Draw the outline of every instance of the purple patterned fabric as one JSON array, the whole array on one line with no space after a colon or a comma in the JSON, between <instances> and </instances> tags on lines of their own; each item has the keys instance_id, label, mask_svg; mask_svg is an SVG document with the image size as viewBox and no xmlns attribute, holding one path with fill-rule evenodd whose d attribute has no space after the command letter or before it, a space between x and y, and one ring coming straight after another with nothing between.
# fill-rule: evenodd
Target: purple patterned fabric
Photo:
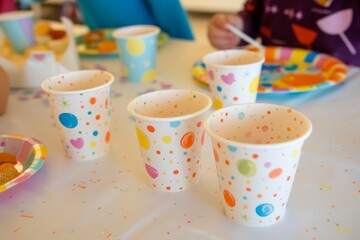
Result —
<instances>
[{"instance_id":1,"label":"purple patterned fabric","mask_svg":"<svg viewBox=\"0 0 360 240\"><path fill-rule=\"evenodd\" d=\"M248 0L245 4L244 10L239 13L244 19L244 32L255 38L260 36L264 45L285 46L296 48L304 48L319 52L326 53L340 59L350 65L355 65L360 66L360 0L259 0Z\"/></svg>"}]
</instances>

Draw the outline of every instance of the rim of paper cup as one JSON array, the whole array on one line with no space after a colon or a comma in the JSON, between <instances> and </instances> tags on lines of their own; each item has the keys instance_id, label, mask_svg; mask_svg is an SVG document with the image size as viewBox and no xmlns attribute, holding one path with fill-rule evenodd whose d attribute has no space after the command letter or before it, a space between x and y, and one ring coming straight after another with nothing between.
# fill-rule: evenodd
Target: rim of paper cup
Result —
<instances>
[{"instance_id":1,"label":"rim of paper cup","mask_svg":"<svg viewBox=\"0 0 360 240\"><path fill-rule=\"evenodd\" d=\"M35 14L31 11L27 11L26 10L22 11L16 11L8 12L0 14L0 22L3 21L9 21L19 19L30 17L33 17L34 15Z\"/></svg>"},{"instance_id":2,"label":"rim of paper cup","mask_svg":"<svg viewBox=\"0 0 360 240\"><path fill-rule=\"evenodd\" d=\"M95 90L100 89L107 86L112 84L113 83L115 78L113 74L107 71L99 70L79 70L77 71L73 71L65 73L52 76L48 78L41 83L41 87L46 93L57 94L67 95L83 93L90 92ZM49 81L49 79L55 78L66 75L75 74L81 73L81 72L85 73L86 72L92 72L96 73L97 72L101 72L105 73L111 77L109 81L105 83L95 87L89 88L82 90L69 91L55 90L49 89L47 84Z\"/></svg>"},{"instance_id":3,"label":"rim of paper cup","mask_svg":"<svg viewBox=\"0 0 360 240\"><path fill-rule=\"evenodd\" d=\"M205 121L205 130L210 136L215 138L229 145L234 146L238 146L246 148L255 149L264 149L265 147L269 149L279 148L294 144L300 141L305 141L310 135L312 131L312 124L308 117L307 117L302 113L290 107L285 106L281 105L266 103L243 103L245 104L240 104L219 109L210 114ZM218 112L226 112L226 110L239 106L254 105L254 104L266 106L271 106L283 109L290 109L295 112L305 120L308 124L308 130L300 136L294 139L277 143L263 143L259 144L251 143L244 143L236 141L229 140L223 137L216 134L210 127L210 122L213 115Z\"/></svg>"},{"instance_id":4,"label":"rim of paper cup","mask_svg":"<svg viewBox=\"0 0 360 240\"><path fill-rule=\"evenodd\" d=\"M250 67L256 65L261 64L265 61L265 57L259 53L248 50L242 49L229 49L227 50L220 50L206 54L203 58L202 61L203 61L205 65L213 66L214 67L229 68L233 68ZM223 53L226 52L235 52L239 53L240 52L244 52L259 56L260 57L258 61L247 64L231 65L220 64L216 64L209 60L208 58L212 57L214 55Z\"/></svg>"},{"instance_id":5,"label":"rim of paper cup","mask_svg":"<svg viewBox=\"0 0 360 240\"><path fill-rule=\"evenodd\" d=\"M115 29L112 33L112 36L116 39L132 39L142 37L146 37L151 36L160 32L160 28L156 26L152 25L131 25L133 26L128 26ZM121 35L121 32L127 32L125 31L141 29L144 28L150 29L153 31L142 34L138 34L135 36L131 36Z\"/></svg>"},{"instance_id":6,"label":"rim of paper cup","mask_svg":"<svg viewBox=\"0 0 360 240\"><path fill-rule=\"evenodd\" d=\"M206 112L210 109L212 105L212 101L210 97L209 96L205 94L195 90L175 89L171 89L169 90L163 90L155 91L141 95L135 98L128 103L127 108L128 112L133 116L138 119L152 121L161 122L174 121L178 121L191 118L202 114ZM143 115L135 112L133 107L136 101L143 96L155 94L163 92L192 92L202 96L207 100L207 104L200 110L192 113L180 116L170 117L152 117Z\"/></svg>"}]
</instances>

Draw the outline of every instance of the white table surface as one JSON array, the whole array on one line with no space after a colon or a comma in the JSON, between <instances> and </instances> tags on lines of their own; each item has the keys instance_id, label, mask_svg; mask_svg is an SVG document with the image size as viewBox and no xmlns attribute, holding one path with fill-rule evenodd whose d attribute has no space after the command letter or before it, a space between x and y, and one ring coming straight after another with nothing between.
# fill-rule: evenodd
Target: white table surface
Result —
<instances>
[{"instance_id":1,"label":"white table surface","mask_svg":"<svg viewBox=\"0 0 360 240\"><path fill-rule=\"evenodd\" d=\"M145 172L138 147L132 120L126 109L127 103L137 95L150 91L171 88L194 89L211 95L207 88L192 79L191 72L192 63L214 49L192 42L171 40L159 49L158 58L158 81L146 84L131 84L120 80L119 70L120 64L116 59L98 59L83 62L83 68L93 67L106 69L116 74L118 80L113 84L112 103L112 139L111 152L105 157L89 162L75 162L66 159L50 110L46 96L40 89L12 90L7 111L0 119L0 134L19 134L34 137L40 140L47 146L49 154L43 168L28 180L0 194L0 240L23 239L213 239L306 239L312 240L333 239L360 239L360 106L360 69L351 69L351 73L346 81L339 85L326 90L297 94L258 94L258 102L268 102L289 106L306 114L313 123L313 132L309 139L305 142L292 192L290 197L285 218L278 223L269 227L257 228L246 227L228 220L224 214L218 189L215 167L209 137L206 142L202 160L201 181L192 189L177 193L158 192L147 185Z\"/></svg>"}]
</instances>

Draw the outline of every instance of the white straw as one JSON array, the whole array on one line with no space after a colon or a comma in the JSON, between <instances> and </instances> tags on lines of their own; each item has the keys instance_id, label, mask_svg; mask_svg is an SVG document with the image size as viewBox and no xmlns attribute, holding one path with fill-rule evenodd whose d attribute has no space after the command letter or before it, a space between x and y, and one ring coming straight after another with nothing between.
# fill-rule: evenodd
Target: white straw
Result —
<instances>
[{"instance_id":1,"label":"white straw","mask_svg":"<svg viewBox=\"0 0 360 240\"><path fill-rule=\"evenodd\" d=\"M259 48L262 53L264 53L264 46L259 43L255 40L247 35L243 32L239 30L235 27L229 24L226 25L226 26L228 30L229 30L235 34L248 43L253 45Z\"/></svg>"}]
</instances>

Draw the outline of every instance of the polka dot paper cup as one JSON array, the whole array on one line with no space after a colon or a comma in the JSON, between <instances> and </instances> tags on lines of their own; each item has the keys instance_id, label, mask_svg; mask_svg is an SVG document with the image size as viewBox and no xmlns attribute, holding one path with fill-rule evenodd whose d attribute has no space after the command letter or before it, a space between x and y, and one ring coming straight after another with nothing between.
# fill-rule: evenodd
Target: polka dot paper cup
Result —
<instances>
[{"instance_id":1,"label":"polka dot paper cup","mask_svg":"<svg viewBox=\"0 0 360 240\"><path fill-rule=\"evenodd\" d=\"M211 136L222 200L226 215L230 219L238 223L250 226L266 226L276 223L284 217L287 205L299 160L302 146L311 133L312 125L308 118L299 112L283 106L258 103L236 105L218 110L208 117L205 126L206 132Z\"/></svg>"},{"instance_id":2,"label":"polka dot paper cup","mask_svg":"<svg viewBox=\"0 0 360 240\"><path fill-rule=\"evenodd\" d=\"M125 70L123 74L127 77L128 81L136 83L142 82L146 82L157 79L156 68L157 44L158 35L160 32L160 28L150 25L134 25L116 29L113 34L118 46L120 58L124 66Z\"/></svg>"},{"instance_id":3,"label":"polka dot paper cup","mask_svg":"<svg viewBox=\"0 0 360 240\"><path fill-rule=\"evenodd\" d=\"M224 50L214 52L206 55L203 58L209 78L209 85L213 98L213 102L215 109L219 109L223 107L244 103L254 103L256 100L258 87L260 78L261 66L264 61L264 57L260 54L252 51L236 49Z\"/></svg>"},{"instance_id":4,"label":"polka dot paper cup","mask_svg":"<svg viewBox=\"0 0 360 240\"><path fill-rule=\"evenodd\" d=\"M109 151L110 139L110 95L111 85L114 80L114 76L110 72L95 70L84 70L80 71L75 71L51 77L45 80L41 85L42 88L47 94L53 116L56 122L56 125L59 130L62 142L68 158L77 161L86 161L101 157Z\"/></svg>"},{"instance_id":5,"label":"polka dot paper cup","mask_svg":"<svg viewBox=\"0 0 360 240\"><path fill-rule=\"evenodd\" d=\"M200 181L200 161L202 145L204 144L204 137L205 133L203 121L212 103L210 98L206 95L199 92L188 90L164 90L149 93L140 96L131 101L128 105L128 111L135 117L135 128L144 165L150 185L157 190L168 192L176 192L188 189Z\"/></svg>"}]
</instances>

